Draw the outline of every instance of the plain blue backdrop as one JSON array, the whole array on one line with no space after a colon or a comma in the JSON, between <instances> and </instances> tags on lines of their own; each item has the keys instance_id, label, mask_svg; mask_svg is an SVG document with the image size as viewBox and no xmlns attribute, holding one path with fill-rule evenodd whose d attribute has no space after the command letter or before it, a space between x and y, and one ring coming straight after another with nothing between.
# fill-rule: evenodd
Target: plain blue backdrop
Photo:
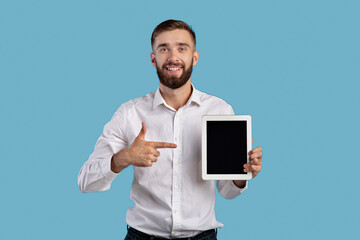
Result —
<instances>
[{"instance_id":1,"label":"plain blue backdrop","mask_svg":"<svg viewBox=\"0 0 360 240\"><path fill-rule=\"evenodd\" d=\"M133 170L129 168L116 178L110 191L82 194L77 187L77 175L82 165L88 158L103 128L121 103L156 90L159 81L150 61L150 37L154 27L162 21L170 18L183 20L189 23L197 34L200 57L198 65L194 69L192 81L199 90L221 97L233 106L236 113L253 115L254 146L263 146L263 171L249 183L249 189L236 199L226 200L217 194L216 205L217 219L226 225L219 232L219 239L359 239L360 213L359 173L360 72L360 6L359 1L307 1L188 1L45 1L1 1L0 6L0 162L0 239L123 239L126 231L125 214L132 203L129 199Z\"/></svg>"}]
</instances>

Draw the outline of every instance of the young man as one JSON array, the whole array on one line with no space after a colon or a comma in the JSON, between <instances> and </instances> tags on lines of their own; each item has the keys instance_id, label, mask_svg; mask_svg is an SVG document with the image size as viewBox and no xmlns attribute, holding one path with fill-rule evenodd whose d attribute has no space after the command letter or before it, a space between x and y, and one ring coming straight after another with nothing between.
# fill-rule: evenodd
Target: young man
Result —
<instances>
[{"instance_id":1,"label":"young man","mask_svg":"<svg viewBox=\"0 0 360 240\"><path fill-rule=\"evenodd\" d=\"M215 195L215 188L214 181L206 181L201 179L201 116L206 115L234 115L232 107L224 101L218 98L201 92L195 89L191 82L192 67L198 63L199 53L196 49L196 38L194 33L188 25L182 21L168 20L158 25L153 32L151 41L152 45L151 62L156 69L160 82L157 91L122 104L112 118L110 122L105 125L103 133L97 141L94 151L79 172L78 184L82 192L93 192L109 190L112 182L121 171L130 165L134 165L134 178L130 198L136 204L127 211L126 221L129 226L128 233L125 239L204 239L208 240L216 239L216 228L224 226L216 220L214 211ZM218 191L224 198L233 198L241 194L247 187L247 181L239 181L223 180L217 182ZM250 164L244 164L244 171L252 171L254 178L261 169L262 152L260 146L249 152Z\"/></svg>"}]
</instances>

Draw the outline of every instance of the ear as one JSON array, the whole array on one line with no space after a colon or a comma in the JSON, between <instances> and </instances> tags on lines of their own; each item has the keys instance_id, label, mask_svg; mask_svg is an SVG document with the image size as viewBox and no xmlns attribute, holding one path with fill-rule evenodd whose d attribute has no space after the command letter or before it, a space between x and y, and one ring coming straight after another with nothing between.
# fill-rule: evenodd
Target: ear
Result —
<instances>
[{"instance_id":1,"label":"ear","mask_svg":"<svg viewBox=\"0 0 360 240\"><path fill-rule=\"evenodd\" d=\"M156 68L156 63L155 54L151 52L150 54L151 60L152 65Z\"/></svg>"},{"instance_id":2,"label":"ear","mask_svg":"<svg viewBox=\"0 0 360 240\"><path fill-rule=\"evenodd\" d=\"M199 52L197 49L195 52L194 50L193 59L193 65L194 67L197 63L199 58Z\"/></svg>"}]
</instances>

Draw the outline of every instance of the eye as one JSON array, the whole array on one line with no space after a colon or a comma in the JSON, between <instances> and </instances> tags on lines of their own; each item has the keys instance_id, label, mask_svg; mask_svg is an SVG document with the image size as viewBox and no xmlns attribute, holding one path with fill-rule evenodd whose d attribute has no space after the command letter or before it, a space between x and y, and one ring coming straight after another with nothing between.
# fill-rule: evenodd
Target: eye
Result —
<instances>
[{"instance_id":1,"label":"eye","mask_svg":"<svg viewBox=\"0 0 360 240\"><path fill-rule=\"evenodd\" d=\"M160 48L159 51L162 52L166 52L168 50L165 48Z\"/></svg>"},{"instance_id":2,"label":"eye","mask_svg":"<svg viewBox=\"0 0 360 240\"><path fill-rule=\"evenodd\" d=\"M186 47L181 47L180 46L179 51L183 52L186 51Z\"/></svg>"}]
</instances>

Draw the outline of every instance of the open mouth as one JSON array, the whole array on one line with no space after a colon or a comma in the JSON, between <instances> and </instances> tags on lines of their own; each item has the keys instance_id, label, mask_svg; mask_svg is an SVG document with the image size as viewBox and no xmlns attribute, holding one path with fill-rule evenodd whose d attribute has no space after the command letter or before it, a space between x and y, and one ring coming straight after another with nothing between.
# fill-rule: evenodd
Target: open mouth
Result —
<instances>
[{"instance_id":1,"label":"open mouth","mask_svg":"<svg viewBox=\"0 0 360 240\"><path fill-rule=\"evenodd\" d=\"M177 66L171 65L173 66L166 66L165 69L166 69L168 73L173 74L175 74L181 71L182 70L182 66Z\"/></svg>"}]
</instances>

